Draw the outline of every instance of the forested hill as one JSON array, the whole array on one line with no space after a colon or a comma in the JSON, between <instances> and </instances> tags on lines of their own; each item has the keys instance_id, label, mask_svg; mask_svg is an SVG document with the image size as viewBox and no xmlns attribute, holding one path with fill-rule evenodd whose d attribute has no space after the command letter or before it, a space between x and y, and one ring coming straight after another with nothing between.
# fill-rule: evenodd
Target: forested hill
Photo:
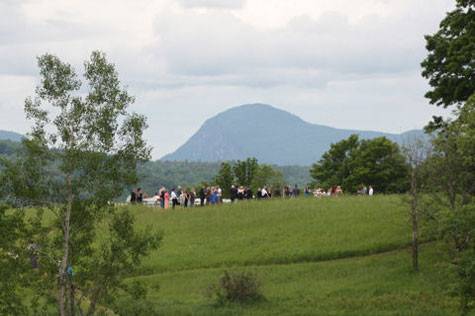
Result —
<instances>
[{"instance_id":1,"label":"forested hill","mask_svg":"<svg viewBox=\"0 0 475 316\"><path fill-rule=\"evenodd\" d=\"M139 186L143 188L147 193L151 194L158 190L162 185L170 189L179 185L184 186L194 186L203 183L213 183L216 176L220 168L221 162L200 162L178 161L162 161L159 160L147 162L139 168L139 173L140 179ZM274 166L276 170L281 172L286 183L292 185L296 184L302 187L312 181L309 172L309 167L303 166Z\"/></svg>"},{"instance_id":2,"label":"forested hill","mask_svg":"<svg viewBox=\"0 0 475 316\"><path fill-rule=\"evenodd\" d=\"M140 180L138 185L144 188L146 192L151 194L158 190L161 186L172 188L179 185L184 186L189 186L198 185L204 182L212 183L218 173L220 166L220 162L213 162L209 163L205 162L171 161L149 161L139 166L139 174ZM290 185L298 184L300 187L312 181L309 172L309 167L301 166L275 166L277 170L281 171L285 181ZM16 142L0 140L0 156L5 156L13 159L20 148L21 144Z\"/></svg>"},{"instance_id":3,"label":"forested hill","mask_svg":"<svg viewBox=\"0 0 475 316\"><path fill-rule=\"evenodd\" d=\"M18 142L23 138L23 135L13 132L10 131L0 130L0 140L6 140Z\"/></svg>"},{"instance_id":4,"label":"forested hill","mask_svg":"<svg viewBox=\"0 0 475 316\"><path fill-rule=\"evenodd\" d=\"M400 134L393 134L371 131L363 131L340 129L309 123L292 114L264 104L250 104L236 107L219 114L207 120L198 131L183 145L174 152L162 158L164 160L185 161L211 161L241 160L250 157L256 157L260 162L281 165L310 165L321 158L322 154L328 150L331 144L347 138L352 134L358 134L361 138L368 139L384 136L397 143L401 143L407 138L415 134L422 135L422 131L415 130Z\"/></svg>"}]
</instances>

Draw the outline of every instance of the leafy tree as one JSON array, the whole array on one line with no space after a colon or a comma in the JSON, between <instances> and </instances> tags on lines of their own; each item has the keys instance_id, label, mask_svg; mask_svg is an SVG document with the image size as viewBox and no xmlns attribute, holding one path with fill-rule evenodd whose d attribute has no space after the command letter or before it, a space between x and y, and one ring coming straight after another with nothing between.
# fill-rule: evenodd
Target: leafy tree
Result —
<instances>
[{"instance_id":1,"label":"leafy tree","mask_svg":"<svg viewBox=\"0 0 475 316\"><path fill-rule=\"evenodd\" d=\"M320 161L312 166L311 173L316 182L325 187L337 185L342 185L345 190L355 192L359 185L363 184L375 186L379 192L403 192L407 187L406 179L407 171L407 165L398 145L383 137L370 140L359 140L357 135L353 135L346 139L332 145L329 151L325 153Z\"/></svg>"},{"instance_id":2,"label":"leafy tree","mask_svg":"<svg viewBox=\"0 0 475 316\"><path fill-rule=\"evenodd\" d=\"M450 254L459 276L459 286L462 309L464 314L468 313L475 301L475 241L473 237L475 232L475 100L475 94L461 107L454 113L455 119L446 121L434 141L434 156L430 161L432 173L430 178L436 192L444 193L445 197L435 194L431 205L434 223L444 239L448 242Z\"/></svg>"},{"instance_id":3,"label":"leafy tree","mask_svg":"<svg viewBox=\"0 0 475 316\"><path fill-rule=\"evenodd\" d=\"M280 189L284 185L284 181L282 173L271 166L272 165L263 164L259 166L255 176L253 180L252 188L254 191L265 186L269 186L272 188Z\"/></svg>"},{"instance_id":4,"label":"leafy tree","mask_svg":"<svg viewBox=\"0 0 475 316\"><path fill-rule=\"evenodd\" d=\"M256 173L258 169L258 163L256 158L248 158L244 161L237 161L233 168L234 173L239 185L250 187L252 184Z\"/></svg>"},{"instance_id":5,"label":"leafy tree","mask_svg":"<svg viewBox=\"0 0 475 316\"><path fill-rule=\"evenodd\" d=\"M409 198L408 202L410 210L410 220L412 228L412 263L414 271L419 271L419 242L421 214L421 209L423 208L421 199L424 191L424 187L427 182L424 178L426 174L425 170L427 165L427 161L430 157L432 153L432 147L426 142L419 138L411 140L403 146L403 152L409 165L410 170L409 175L410 183Z\"/></svg>"},{"instance_id":6,"label":"leafy tree","mask_svg":"<svg viewBox=\"0 0 475 316\"><path fill-rule=\"evenodd\" d=\"M361 183L371 185L381 192L393 193L396 192L405 192L408 187L407 179L408 169L404 156L402 154L398 145L384 137L380 137L370 140L365 140L361 141L357 149L352 152L348 160L347 166L349 174L342 183L346 190L355 191Z\"/></svg>"},{"instance_id":7,"label":"leafy tree","mask_svg":"<svg viewBox=\"0 0 475 316\"><path fill-rule=\"evenodd\" d=\"M425 94L432 104L445 107L464 104L475 91L475 0L456 0L456 9L448 13L446 17L441 21L439 30L435 34L426 36L426 47L428 51L428 55L422 63L423 70L422 75L428 79L432 89ZM442 121L442 117L435 117L433 127L437 127Z\"/></svg>"},{"instance_id":8,"label":"leafy tree","mask_svg":"<svg viewBox=\"0 0 475 316\"><path fill-rule=\"evenodd\" d=\"M34 98L28 98L25 103L26 115L34 124L28 140L24 140L25 154L14 161L4 164L2 190L3 198L19 205L31 205L50 211L56 218L47 230L31 237L41 248L40 261L41 295L50 296L55 289L59 315L74 315L77 308L82 315L83 302L87 303L89 316L94 314L98 304L106 304L120 286L124 275L132 271L149 251L158 247L160 236L155 233L136 232L133 226L133 220L127 211L117 212L116 207L109 202L119 196L127 185L131 185L137 181L136 168L137 162L148 159L150 151L142 137L146 125L144 116L128 112L127 108L134 100L120 85L115 66L107 61L103 53L93 52L85 64L84 78L87 83L87 91L81 89L82 83L73 68L52 55L46 54L38 58L41 79ZM100 236L98 231L108 227L110 233L108 237ZM46 297L47 302L52 298Z\"/></svg>"},{"instance_id":9,"label":"leafy tree","mask_svg":"<svg viewBox=\"0 0 475 316\"><path fill-rule=\"evenodd\" d=\"M223 191L223 195L226 199L230 197L230 191L231 187L233 184L234 180L234 176L232 166L227 162L223 162L217 176L216 177L215 182L221 187Z\"/></svg>"},{"instance_id":10,"label":"leafy tree","mask_svg":"<svg viewBox=\"0 0 475 316\"><path fill-rule=\"evenodd\" d=\"M475 235L475 207L473 198L475 193L475 59L475 0L457 0L455 10L449 12L440 24L440 28L434 35L426 36L428 53L427 58L422 62L423 74L428 79L432 89L426 95L433 104L445 107L457 105L452 119L445 120L441 117L434 117L434 121L427 126L427 130L438 132L434 141L434 155L428 163L432 172L430 179L434 187L434 191L444 193L445 197L435 194L431 205L433 222L448 242L451 256L458 272L462 310L465 315L473 305L475 298L475 244L473 236Z\"/></svg>"},{"instance_id":11,"label":"leafy tree","mask_svg":"<svg viewBox=\"0 0 475 316\"><path fill-rule=\"evenodd\" d=\"M330 150L323 154L323 155L319 162L315 163L310 170L311 177L323 187L329 187L342 184L349 175L350 171L348 165L349 160L354 150L359 146L360 142L357 135L352 135L348 138L337 143L331 145Z\"/></svg>"}]
</instances>

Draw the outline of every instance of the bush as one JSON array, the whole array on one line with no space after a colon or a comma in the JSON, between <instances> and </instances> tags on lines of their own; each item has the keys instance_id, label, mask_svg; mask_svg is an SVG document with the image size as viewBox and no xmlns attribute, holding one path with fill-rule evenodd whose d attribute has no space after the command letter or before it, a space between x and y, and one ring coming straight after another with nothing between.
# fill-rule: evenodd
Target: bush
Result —
<instances>
[{"instance_id":1,"label":"bush","mask_svg":"<svg viewBox=\"0 0 475 316\"><path fill-rule=\"evenodd\" d=\"M238 272L230 273L226 270L217 283L210 286L208 294L215 299L218 305L223 305L227 303L239 303L237 304L252 303L261 300L264 298L261 292L261 284L253 273L245 272Z\"/></svg>"},{"instance_id":2,"label":"bush","mask_svg":"<svg viewBox=\"0 0 475 316\"><path fill-rule=\"evenodd\" d=\"M148 290L144 285L137 281L135 281L130 284L123 287L124 295L119 298L114 300L110 307L114 312L116 314L120 316L137 316L146 315L150 316L159 315L158 311L156 309L154 304L147 298Z\"/></svg>"}]
</instances>

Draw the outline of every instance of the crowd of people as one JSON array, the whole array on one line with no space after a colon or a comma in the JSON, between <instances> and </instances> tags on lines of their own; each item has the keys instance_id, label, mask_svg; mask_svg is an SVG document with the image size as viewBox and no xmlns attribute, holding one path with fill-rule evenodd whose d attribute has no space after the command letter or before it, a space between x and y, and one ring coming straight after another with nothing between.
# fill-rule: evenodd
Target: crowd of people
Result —
<instances>
[{"instance_id":1,"label":"crowd of people","mask_svg":"<svg viewBox=\"0 0 475 316\"><path fill-rule=\"evenodd\" d=\"M165 209L169 208L173 209L178 206L183 207L189 207L209 205L215 205L223 203L233 203L241 200L262 199L270 199L274 196L278 196L286 198L295 198L300 196L300 190L298 186L285 186L281 189L275 190L267 186L257 189L255 193L250 187L232 185L229 191L229 198L224 198L222 187L216 186L205 186L201 187L197 190L190 188L183 189L179 186L170 190L162 186L152 197L148 195L140 188L135 189L131 192L127 201L131 203L138 204L145 203L151 205L155 205ZM325 196L338 196L343 195L343 189L340 185L331 187L326 190L319 187L312 189L307 186L304 190L304 196L324 197ZM370 186L361 185L357 192L360 195L367 195L372 196L375 190Z\"/></svg>"},{"instance_id":2,"label":"crowd of people","mask_svg":"<svg viewBox=\"0 0 475 316\"><path fill-rule=\"evenodd\" d=\"M318 189L313 190L313 194L315 197L334 196L339 196L344 194L343 190L341 186L337 185L338 186L333 186L329 188L326 190L320 187L316 188ZM371 185L369 186L361 185L357 191L358 196L359 195L367 195L371 196L374 194L374 190L372 186Z\"/></svg>"}]
</instances>

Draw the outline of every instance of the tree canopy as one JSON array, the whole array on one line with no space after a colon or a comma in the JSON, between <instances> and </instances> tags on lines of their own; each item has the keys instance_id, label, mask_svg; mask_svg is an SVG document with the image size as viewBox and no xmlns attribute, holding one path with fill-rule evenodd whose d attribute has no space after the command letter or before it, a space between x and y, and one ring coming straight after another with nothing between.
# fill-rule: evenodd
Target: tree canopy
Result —
<instances>
[{"instance_id":1,"label":"tree canopy","mask_svg":"<svg viewBox=\"0 0 475 316\"><path fill-rule=\"evenodd\" d=\"M448 13L446 17L441 21L439 30L435 34L426 36L426 47L428 51L428 55L422 63L423 70L422 75L428 79L432 89L426 93L426 97L434 104L446 107L457 104L463 104L475 91L475 0L456 0L456 9Z\"/></svg>"},{"instance_id":2,"label":"tree canopy","mask_svg":"<svg viewBox=\"0 0 475 316\"><path fill-rule=\"evenodd\" d=\"M312 177L319 186L330 187L340 185L346 190L354 193L360 185L372 185L380 192L390 193L393 192L404 192L407 188L407 181L406 177L408 170L405 160L397 144L383 137L377 138L370 140L360 140L357 135L353 135L348 138L332 145L330 149L323 155L322 159L313 165L310 171Z\"/></svg>"}]
</instances>

